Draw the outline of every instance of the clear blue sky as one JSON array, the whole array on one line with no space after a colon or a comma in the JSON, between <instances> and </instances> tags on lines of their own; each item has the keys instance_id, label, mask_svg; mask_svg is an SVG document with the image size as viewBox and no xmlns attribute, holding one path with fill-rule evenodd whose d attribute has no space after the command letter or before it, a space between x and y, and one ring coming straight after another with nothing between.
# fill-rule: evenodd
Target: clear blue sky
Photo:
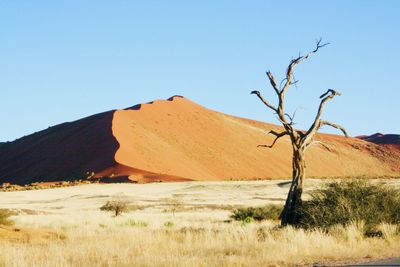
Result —
<instances>
[{"instance_id":1,"label":"clear blue sky","mask_svg":"<svg viewBox=\"0 0 400 267\"><path fill-rule=\"evenodd\" d=\"M239 116L270 122L278 123L273 114L248 92L258 89L275 101L272 89L268 85L264 71L269 69L281 79L290 58L313 48L316 37L332 43L297 69L296 78L300 80L297 88L293 88L288 97L288 112L297 109L297 127L307 129L316 111L320 94L333 87L344 93L326 107L325 119L341 124L346 127L351 135L370 134L379 131L386 133L400 133L399 74L400 50L400 1L181 1L22 1L0 0L0 141L9 141L62 122L75 120L96 113L180 94L212 109Z\"/></svg>"}]
</instances>

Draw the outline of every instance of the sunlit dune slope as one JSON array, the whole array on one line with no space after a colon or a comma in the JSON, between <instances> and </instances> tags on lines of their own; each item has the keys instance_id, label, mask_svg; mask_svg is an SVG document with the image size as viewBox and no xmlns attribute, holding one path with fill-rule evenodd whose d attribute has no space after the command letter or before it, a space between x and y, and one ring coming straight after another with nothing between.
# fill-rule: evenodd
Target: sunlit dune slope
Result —
<instances>
[{"instance_id":1,"label":"sunlit dune slope","mask_svg":"<svg viewBox=\"0 0 400 267\"><path fill-rule=\"evenodd\" d=\"M103 113L74 122L63 124L0 146L0 182L23 183L41 181L74 180L94 171L94 178L107 177L106 181L134 181L141 182L164 181L285 178L291 176L291 146L288 138L281 138L273 148L259 148L258 144L272 144L273 136L267 134L270 129L281 130L279 126L236 117L210 110L180 96L176 96L166 100L159 100L125 109ZM375 144L354 138L346 138L334 135L318 135L317 139L324 145L317 143L310 148L307 154L307 176L312 177L381 177L400 176L400 150L385 146Z\"/></svg>"},{"instance_id":2,"label":"sunlit dune slope","mask_svg":"<svg viewBox=\"0 0 400 267\"><path fill-rule=\"evenodd\" d=\"M290 177L291 171L291 147L289 138L282 138L272 149L256 147L260 144L271 144L274 137L266 133L273 128L279 131L280 127L270 124L234 117L207 109L185 98L177 96L167 100L161 100L124 110L119 110L114 113L113 126L113 133L120 145L115 157L117 163L156 173L169 174L196 180L216 180ZM317 144L310 148L307 160L308 176L321 177L380 176L392 176L400 173L400 154L395 151L387 151L375 145L353 138L348 138L332 135L319 135L318 139L323 142L324 146ZM393 160L393 156L398 159Z\"/></svg>"}]
</instances>

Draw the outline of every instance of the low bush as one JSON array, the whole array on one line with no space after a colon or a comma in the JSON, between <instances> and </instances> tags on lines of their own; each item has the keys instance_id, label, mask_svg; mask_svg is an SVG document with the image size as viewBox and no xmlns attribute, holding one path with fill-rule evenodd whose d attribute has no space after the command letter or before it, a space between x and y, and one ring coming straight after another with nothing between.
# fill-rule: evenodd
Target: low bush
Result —
<instances>
[{"instance_id":1,"label":"low bush","mask_svg":"<svg viewBox=\"0 0 400 267\"><path fill-rule=\"evenodd\" d=\"M14 214L10 211L6 209L0 209L0 225L4 225L8 226L13 224L14 223L10 218L11 214L12 215Z\"/></svg>"},{"instance_id":2,"label":"low bush","mask_svg":"<svg viewBox=\"0 0 400 267\"><path fill-rule=\"evenodd\" d=\"M279 205L275 205L271 204L269 205L258 207L253 207L239 208L232 211L231 218L238 221L251 221L249 220L261 221L269 219L272 220L278 220L282 211L283 207Z\"/></svg>"},{"instance_id":3,"label":"low bush","mask_svg":"<svg viewBox=\"0 0 400 267\"><path fill-rule=\"evenodd\" d=\"M129 204L128 201L122 198L118 197L119 198L115 198L107 202L107 203L100 207L100 210L104 211L108 211L113 212L115 216L119 216L120 215L124 212L128 211L129 206L127 205Z\"/></svg>"},{"instance_id":4,"label":"low bush","mask_svg":"<svg viewBox=\"0 0 400 267\"><path fill-rule=\"evenodd\" d=\"M400 190L380 184L373 184L364 180L353 180L349 181L335 182L328 184L325 188L317 190L311 193L311 199L304 202L300 210L300 219L299 226L305 228L318 228L327 230L335 225L341 225L345 226L357 221L363 221L365 224L365 233L367 234L379 230L378 226L383 223L390 224L400 224Z\"/></svg>"}]
</instances>

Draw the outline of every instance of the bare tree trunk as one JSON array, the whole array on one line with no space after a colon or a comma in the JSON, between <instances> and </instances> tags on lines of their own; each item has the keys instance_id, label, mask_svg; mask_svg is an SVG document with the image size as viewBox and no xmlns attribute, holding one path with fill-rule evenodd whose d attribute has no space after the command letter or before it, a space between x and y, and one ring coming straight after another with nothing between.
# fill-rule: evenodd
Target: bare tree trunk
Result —
<instances>
[{"instance_id":1,"label":"bare tree trunk","mask_svg":"<svg viewBox=\"0 0 400 267\"><path fill-rule=\"evenodd\" d=\"M289 190L284 209L281 215L281 225L296 225L299 221L299 209L302 204L303 181L305 177L305 149L312 144L315 135L322 126L329 126L338 129L347 137L347 132L342 126L321 119L324 107L328 101L341 94L337 91L333 89L328 89L327 92L320 96L321 101L315 118L313 123L307 131L299 131L294 128L294 121L295 113L291 116L285 112L285 97L287 92L292 85L297 83L293 73L296 66L306 60L312 55L316 53L319 49L329 44L327 43L321 44L322 40L318 39L316 44L316 48L304 56L300 55L296 58L292 59L289 64L286 72L286 76L282 81L279 86L273 74L269 70L266 73L273 89L278 97L278 105L273 104L263 97L259 91L252 91L251 94L255 94L261 101L266 106L274 112L284 127L284 131L278 132L272 130L268 133L276 136L271 145L259 145L259 147L265 147L272 148L279 139L287 135L289 136L292 144L293 152L292 169L293 167L292 182Z\"/></svg>"},{"instance_id":2,"label":"bare tree trunk","mask_svg":"<svg viewBox=\"0 0 400 267\"><path fill-rule=\"evenodd\" d=\"M293 158L292 163L293 171L292 182L289 190L284 209L281 216L281 226L290 225L295 225L298 221L298 211L302 204L302 200L301 200L303 189L303 183L305 176L305 152L301 149L293 148Z\"/></svg>"}]
</instances>

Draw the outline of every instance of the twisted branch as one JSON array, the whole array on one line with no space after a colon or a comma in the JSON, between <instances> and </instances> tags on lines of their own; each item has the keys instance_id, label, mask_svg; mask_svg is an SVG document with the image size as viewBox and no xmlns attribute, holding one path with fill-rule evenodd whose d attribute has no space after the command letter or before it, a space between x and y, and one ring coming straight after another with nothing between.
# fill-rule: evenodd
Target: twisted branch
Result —
<instances>
[{"instance_id":1,"label":"twisted branch","mask_svg":"<svg viewBox=\"0 0 400 267\"><path fill-rule=\"evenodd\" d=\"M276 136L276 137L271 145L258 145L258 147L265 147L272 148L274 146L278 139L279 139L284 136L290 134L286 131L279 133L272 130L267 134L272 134Z\"/></svg>"}]
</instances>

